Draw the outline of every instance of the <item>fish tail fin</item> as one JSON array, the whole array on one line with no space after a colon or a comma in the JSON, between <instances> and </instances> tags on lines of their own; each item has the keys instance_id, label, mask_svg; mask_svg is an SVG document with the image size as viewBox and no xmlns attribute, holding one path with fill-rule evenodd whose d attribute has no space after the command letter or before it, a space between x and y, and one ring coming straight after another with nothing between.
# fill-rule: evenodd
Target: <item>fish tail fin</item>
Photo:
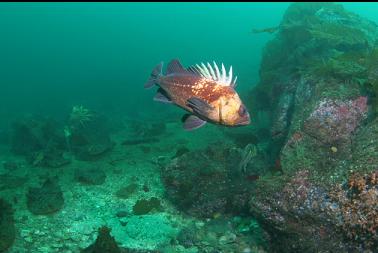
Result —
<instances>
[{"instance_id":1,"label":"fish tail fin","mask_svg":"<svg viewBox=\"0 0 378 253\"><path fill-rule=\"evenodd\" d=\"M153 70L148 81L144 84L144 88L148 89L154 86L158 79L162 74L162 72L163 62L162 62L156 66Z\"/></svg>"}]
</instances>

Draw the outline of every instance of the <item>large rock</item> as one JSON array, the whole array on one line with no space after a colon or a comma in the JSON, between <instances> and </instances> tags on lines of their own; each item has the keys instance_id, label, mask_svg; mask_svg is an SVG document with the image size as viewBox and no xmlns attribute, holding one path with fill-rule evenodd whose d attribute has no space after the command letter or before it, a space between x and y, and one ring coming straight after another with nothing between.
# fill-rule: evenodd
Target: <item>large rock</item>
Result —
<instances>
[{"instance_id":1,"label":"large rock","mask_svg":"<svg viewBox=\"0 0 378 253\"><path fill-rule=\"evenodd\" d=\"M77 159L82 160L93 160L97 159L113 148L114 144L110 137L110 128L109 128L105 117L97 114L91 114L90 118L84 122L77 122L74 124L71 119L71 122L69 126L66 130L68 137L70 148L73 153Z\"/></svg>"},{"instance_id":2,"label":"large rock","mask_svg":"<svg viewBox=\"0 0 378 253\"><path fill-rule=\"evenodd\" d=\"M2 199L0 199L0 252L5 252L13 243L15 239L15 228L13 216L13 210L11 206L7 202Z\"/></svg>"},{"instance_id":3,"label":"large rock","mask_svg":"<svg viewBox=\"0 0 378 253\"><path fill-rule=\"evenodd\" d=\"M248 208L248 190L254 185L248 179L248 174L244 174L243 168L239 167L240 162L242 158L239 150L233 149L225 144L214 143L209 145L208 149L190 152L172 160L167 166L163 166L161 173L166 189L167 198L173 202L180 210L189 214L199 217L212 217L216 214L222 213L225 214L245 212Z\"/></svg>"},{"instance_id":4,"label":"large rock","mask_svg":"<svg viewBox=\"0 0 378 253\"><path fill-rule=\"evenodd\" d=\"M93 244L86 248L81 251L83 253L114 253L129 252L127 251L121 251L114 238L110 235L111 229L105 226L102 227L98 229L98 236L96 240Z\"/></svg>"},{"instance_id":5,"label":"large rock","mask_svg":"<svg viewBox=\"0 0 378 253\"><path fill-rule=\"evenodd\" d=\"M27 206L30 212L37 215L44 215L54 213L60 210L64 206L64 201L63 194L60 187L55 180L51 179L47 179L40 188L29 188L27 195Z\"/></svg>"},{"instance_id":6,"label":"large rock","mask_svg":"<svg viewBox=\"0 0 378 253\"><path fill-rule=\"evenodd\" d=\"M343 9L341 5L329 3L295 3L289 7L280 25L278 33L265 49L260 72L261 81L253 91L251 97L262 93L270 101L263 109L269 112L271 120L270 126L271 138L267 149L271 154L270 159L280 165L283 174L271 176L267 175L257 180L257 185L251 192L250 209L271 235L273 249L277 252L373 252L377 249L378 191L376 178L377 174L378 134L374 110L374 100L378 94L371 87L373 73L378 73L377 54L378 30L375 24Z\"/></svg>"}]
</instances>

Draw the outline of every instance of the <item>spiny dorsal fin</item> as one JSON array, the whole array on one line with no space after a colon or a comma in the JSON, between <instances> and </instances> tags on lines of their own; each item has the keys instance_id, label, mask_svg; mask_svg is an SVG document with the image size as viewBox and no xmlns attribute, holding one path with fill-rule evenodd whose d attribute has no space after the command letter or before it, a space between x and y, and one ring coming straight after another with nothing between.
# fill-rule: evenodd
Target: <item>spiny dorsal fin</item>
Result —
<instances>
[{"instance_id":1,"label":"spiny dorsal fin","mask_svg":"<svg viewBox=\"0 0 378 253\"><path fill-rule=\"evenodd\" d=\"M201 65L196 64L195 66L188 67L190 68L186 69L193 74L196 74L208 79L210 79L219 83L220 85L227 86L235 87L237 78L236 76L233 81L233 77L232 66L230 68L228 75L227 74L226 70L222 62L221 69L221 71L218 66L215 62L213 62L214 68L213 68L209 62L206 66L203 62Z\"/></svg>"},{"instance_id":2,"label":"spiny dorsal fin","mask_svg":"<svg viewBox=\"0 0 378 253\"><path fill-rule=\"evenodd\" d=\"M178 59L173 59L168 65L166 74L179 73L188 73L188 71L183 67Z\"/></svg>"}]
</instances>

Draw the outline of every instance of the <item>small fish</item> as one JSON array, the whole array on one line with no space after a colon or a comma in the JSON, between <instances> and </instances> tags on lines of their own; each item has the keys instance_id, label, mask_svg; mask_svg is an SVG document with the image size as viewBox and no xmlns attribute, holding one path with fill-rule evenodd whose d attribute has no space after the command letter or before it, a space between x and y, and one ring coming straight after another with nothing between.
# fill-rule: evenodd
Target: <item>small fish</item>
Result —
<instances>
[{"instance_id":1,"label":"small fish","mask_svg":"<svg viewBox=\"0 0 378 253\"><path fill-rule=\"evenodd\" d=\"M260 177L259 175L255 174L250 174L252 175L248 175L247 174L246 179L253 182L254 181L258 180Z\"/></svg>"},{"instance_id":2,"label":"small fish","mask_svg":"<svg viewBox=\"0 0 378 253\"><path fill-rule=\"evenodd\" d=\"M174 104L189 112L182 117L184 124L184 129L189 130L193 130L202 126L207 122L227 126L241 126L250 124L250 117L246 107L242 102L235 90L236 82L237 78L233 79L231 66L228 75L223 64L220 70L214 61L214 68L208 63L189 67L186 70L176 58L168 64L167 68L166 75L162 75L162 70L163 62L155 67L149 79L144 87L149 88L153 87L155 84L159 86L157 93L154 98L155 101Z\"/></svg>"},{"instance_id":3,"label":"small fish","mask_svg":"<svg viewBox=\"0 0 378 253\"><path fill-rule=\"evenodd\" d=\"M252 29L252 32L255 33L272 33L276 32L279 28L279 26L275 26L277 27L272 27L261 29Z\"/></svg>"}]
</instances>

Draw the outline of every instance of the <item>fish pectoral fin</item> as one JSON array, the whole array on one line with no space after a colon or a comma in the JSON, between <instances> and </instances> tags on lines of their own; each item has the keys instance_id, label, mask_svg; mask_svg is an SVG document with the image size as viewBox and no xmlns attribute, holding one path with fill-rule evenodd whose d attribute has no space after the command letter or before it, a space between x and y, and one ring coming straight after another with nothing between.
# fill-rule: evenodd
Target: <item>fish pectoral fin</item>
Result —
<instances>
[{"instance_id":1,"label":"fish pectoral fin","mask_svg":"<svg viewBox=\"0 0 378 253\"><path fill-rule=\"evenodd\" d=\"M203 125L207 122L194 115L189 114L185 114L182 119L183 123L184 122L183 126L185 130L189 130L188 131L197 129L203 126Z\"/></svg>"},{"instance_id":2,"label":"fish pectoral fin","mask_svg":"<svg viewBox=\"0 0 378 253\"><path fill-rule=\"evenodd\" d=\"M207 116L209 111L210 111L213 109L214 109L211 105L202 99L195 97L193 97L187 100L187 106L193 109L193 111L200 115Z\"/></svg>"},{"instance_id":3,"label":"fish pectoral fin","mask_svg":"<svg viewBox=\"0 0 378 253\"><path fill-rule=\"evenodd\" d=\"M171 99L167 96L165 91L163 89L159 88L156 94L153 99L155 101L161 102L164 103L172 103Z\"/></svg>"}]
</instances>

